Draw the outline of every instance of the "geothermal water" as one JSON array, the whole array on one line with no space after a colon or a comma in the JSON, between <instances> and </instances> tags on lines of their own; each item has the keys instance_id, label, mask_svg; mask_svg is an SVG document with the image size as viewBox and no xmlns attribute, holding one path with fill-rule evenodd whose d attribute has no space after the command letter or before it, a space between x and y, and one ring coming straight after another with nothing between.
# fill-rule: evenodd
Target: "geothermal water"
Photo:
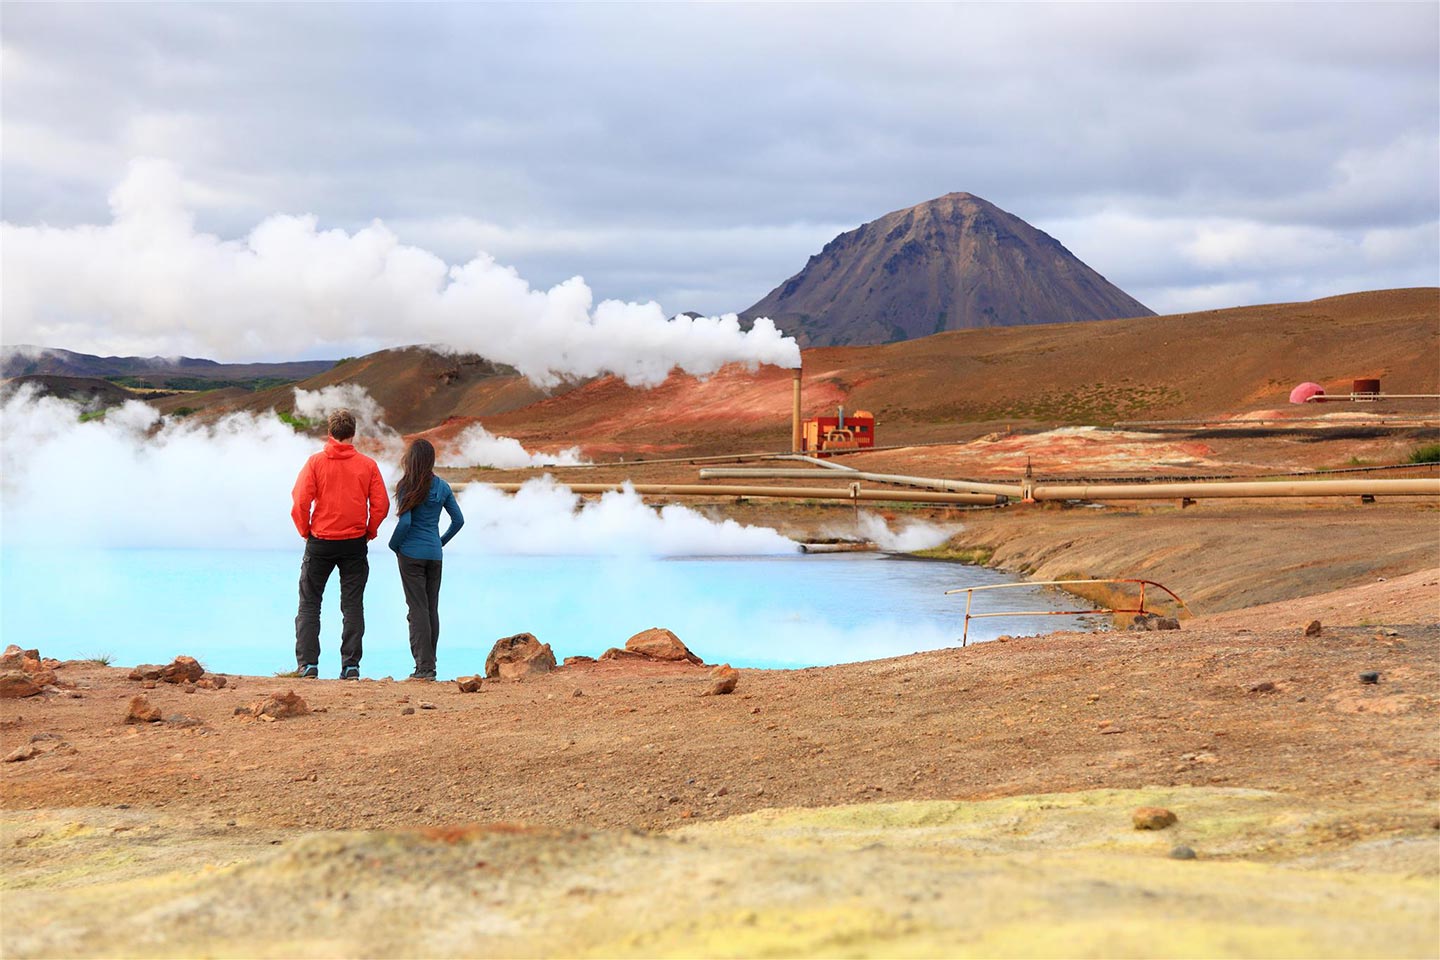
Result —
<instances>
[{"instance_id":1,"label":"geothermal water","mask_svg":"<svg viewBox=\"0 0 1440 960\"><path fill-rule=\"evenodd\" d=\"M525 631L552 645L557 658L578 654L596 656L646 627L667 626L706 661L754 667L801 667L888 657L959 644L965 597L942 595L953 587L1005 582L1010 578L980 567L864 555L675 558L493 555L450 550L445 561L441 603L440 675L444 677L483 672L485 656L497 638ZM109 655L118 665L167 661L180 653L197 657L213 672L265 675L292 668L300 545L291 550L93 549L6 549L1 556L3 638L60 659ZM372 544L363 675L403 677L411 671L405 609L392 552ZM976 594L975 610L1074 608L1075 598L1033 587ZM1074 617L1005 617L972 622L970 642L1012 634L1081 627ZM339 675L338 572L333 575L322 615L322 677Z\"/></svg>"},{"instance_id":2,"label":"geothermal water","mask_svg":"<svg viewBox=\"0 0 1440 960\"><path fill-rule=\"evenodd\" d=\"M0 403L0 638L64 660L106 655L122 666L191 654L215 672L265 674L292 668L299 563L303 545L289 518L291 487L303 461L321 446L268 415L235 414L210 424L166 420L139 402L111 410L101 419L82 419L76 405L21 392ZM775 531L712 518L677 504L654 509L628 490L585 501L545 476L510 496L478 483L457 493L467 523L446 549L439 665L444 676L479 672L495 639L526 631L551 644L557 656L597 655L649 626L668 627L706 661L752 666L806 666L884 657L954 645L960 636L964 597L944 597L943 590L1006 579L983 568L864 555L808 556ZM387 518L371 548L363 674L402 676L410 672L406 617L394 556L385 546L394 521ZM317 418L339 403L354 409L392 490L401 439L378 421L379 409L358 387L297 394L297 404ZM914 550L941 543L950 531L920 523L892 529L876 515L861 514L860 532L894 551ZM1050 609L1074 607L1074 601L1028 589L978 594L977 609ZM1051 617L982 620L972 626L973 639L1062 628L1070 622ZM338 573L333 575L322 617L322 670L338 675ZM468 460L484 455L529 458L515 441L478 433L467 440Z\"/></svg>"}]
</instances>

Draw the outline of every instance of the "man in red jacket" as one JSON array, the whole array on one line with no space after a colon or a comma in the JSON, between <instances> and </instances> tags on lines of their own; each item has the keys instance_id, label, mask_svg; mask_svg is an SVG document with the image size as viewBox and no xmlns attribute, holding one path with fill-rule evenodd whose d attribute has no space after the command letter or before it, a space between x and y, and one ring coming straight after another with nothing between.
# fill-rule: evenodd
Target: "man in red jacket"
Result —
<instances>
[{"instance_id":1,"label":"man in red jacket","mask_svg":"<svg viewBox=\"0 0 1440 960\"><path fill-rule=\"evenodd\" d=\"M341 679L358 679L364 629L363 595L368 575L368 542L376 537L379 526L389 511L389 500L376 461L356 451L352 444L356 426L354 416L347 410L337 410L328 417L329 438L323 451L312 455L303 466L292 492L292 517L298 532L307 541L299 581L299 607L295 622L297 667L300 677L318 678L320 615L322 599L331 572L339 566L341 587L340 604L343 621L341 640Z\"/></svg>"}]
</instances>

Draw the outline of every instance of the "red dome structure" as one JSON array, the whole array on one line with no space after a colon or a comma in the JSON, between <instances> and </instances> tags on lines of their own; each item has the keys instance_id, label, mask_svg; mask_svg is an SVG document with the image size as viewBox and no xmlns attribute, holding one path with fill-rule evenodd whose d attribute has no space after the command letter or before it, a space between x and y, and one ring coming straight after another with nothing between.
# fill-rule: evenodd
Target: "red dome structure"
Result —
<instances>
[{"instance_id":1,"label":"red dome structure","mask_svg":"<svg viewBox=\"0 0 1440 960\"><path fill-rule=\"evenodd\" d=\"M1324 389L1318 384L1311 382L1304 382L1293 388L1289 396L1289 401L1293 404L1303 404L1318 396L1323 397L1325 393Z\"/></svg>"}]
</instances>

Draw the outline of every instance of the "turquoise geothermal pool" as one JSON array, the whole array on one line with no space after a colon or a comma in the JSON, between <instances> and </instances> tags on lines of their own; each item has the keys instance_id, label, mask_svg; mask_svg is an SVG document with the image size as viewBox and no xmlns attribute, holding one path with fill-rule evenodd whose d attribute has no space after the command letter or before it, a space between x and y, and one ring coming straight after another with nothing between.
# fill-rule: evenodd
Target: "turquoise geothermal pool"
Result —
<instances>
[{"instance_id":1,"label":"turquoise geothermal pool","mask_svg":"<svg viewBox=\"0 0 1440 960\"><path fill-rule=\"evenodd\" d=\"M646 627L667 626L704 660L753 667L799 667L882 658L959 644L965 598L942 593L956 587L1006 582L1011 578L985 568L867 554L730 558L653 558L505 556L457 552L445 560L438 666L442 678L482 671L485 656L497 638L525 631L552 645L557 657L598 654ZM7 547L0 555L0 627L4 639L63 660L105 655L119 665L167 661L178 653L197 657L213 672L265 675L292 668L299 550L97 549ZM372 549L366 604L364 676L404 676L411 670L404 607L393 557L387 549ZM1005 617L972 622L971 641L1058 629L1085 629L1085 622L1069 617ZM1073 606L1076 601L1043 587L976 594L975 609L1046 609ZM322 676L338 675L338 574L332 577L322 617Z\"/></svg>"}]
</instances>

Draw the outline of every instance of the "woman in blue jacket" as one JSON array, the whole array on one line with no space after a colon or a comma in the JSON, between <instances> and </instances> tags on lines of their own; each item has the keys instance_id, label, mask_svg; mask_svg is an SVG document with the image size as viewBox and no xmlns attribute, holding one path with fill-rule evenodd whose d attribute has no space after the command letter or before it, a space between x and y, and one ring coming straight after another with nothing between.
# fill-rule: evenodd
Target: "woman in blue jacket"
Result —
<instances>
[{"instance_id":1,"label":"woman in blue jacket","mask_svg":"<svg viewBox=\"0 0 1440 960\"><path fill-rule=\"evenodd\" d=\"M408 680L434 680L436 676L436 649L439 633L438 598L441 583L443 548L463 526L464 518L449 483L434 474L435 450L429 441L417 438L408 446L403 459L404 474L397 486L398 522L388 544L397 554L400 576L408 609L409 638L415 669ZM449 514L450 522L443 536L438 533L439 519L442 509Z\"/></svg>"}]
</instances>

